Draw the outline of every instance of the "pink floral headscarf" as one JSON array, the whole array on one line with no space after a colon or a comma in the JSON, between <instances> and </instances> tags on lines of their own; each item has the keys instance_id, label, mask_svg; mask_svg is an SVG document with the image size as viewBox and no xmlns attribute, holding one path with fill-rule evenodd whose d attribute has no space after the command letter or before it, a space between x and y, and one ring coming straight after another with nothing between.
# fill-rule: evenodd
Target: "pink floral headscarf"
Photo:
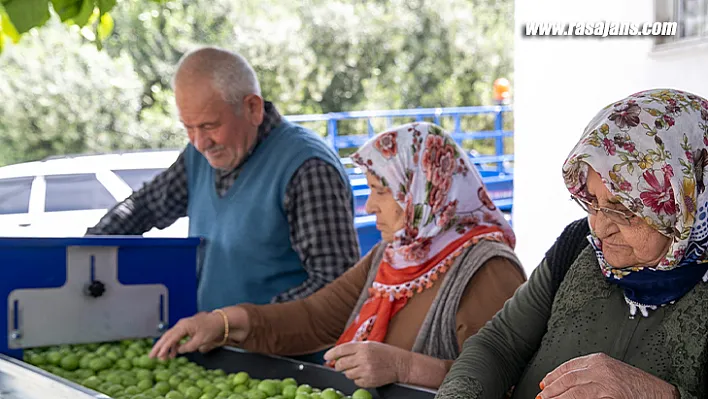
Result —
<instances>
[{"instance_id":1,"label":"pink floral headscarf","mask_svg":"<svg viewBox=\"0 0 708 399\"><path fill-rule=\"evenodd\" d=\"M607 188L631 211L655 229L674 240L670 249L655 270L672 270L682 263L705 262L708 231L708 222L706 218L708 195L705 189L704 169L708 163L708 100L690 93L668 89L656 89L637 93L604 108L588 125L582 138L570 154L563 167L564 179L571 194L584 196L588 165L600 174ZM629 274L632 270L622 270L616 277L621 278Z\"/></svg>"},{"instance_id":2,"label":"pink floral headscarf","mask_svg":"<svg viewBox=\"0 0 708 399\"><path fill-rule=\"evenodd\" d=\"M456 142L438 126L430 123L413 123L400 126L378 135L364 145L352 156L352 160L366 171L380 178L383 184L391 189L395 199L405 211L406 223L405 228L396 233L395 238L386 251L386 259L394 268L403 268L424 263L472 229L480 228L480 237L503 241L513 248L515 244L515 236L510 226L488 195L479 173Z\"/></svg>"}]
</instances>

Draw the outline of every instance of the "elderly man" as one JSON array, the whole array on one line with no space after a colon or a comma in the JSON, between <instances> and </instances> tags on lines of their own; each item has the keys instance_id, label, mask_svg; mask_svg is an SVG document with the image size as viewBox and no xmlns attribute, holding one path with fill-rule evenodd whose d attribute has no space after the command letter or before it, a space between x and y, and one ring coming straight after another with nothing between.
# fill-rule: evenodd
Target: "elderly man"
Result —
<instances>
[{"instance_id":1,"label":"elderly man","mask_svg":"<svg viewBox=\"0 0 708 399\"><path fill-rule=\"evenodd\" d=\"M253 69L241 55L208 46L189 53L179 62L173 83L178 111L190 142L173 165L107 213L87 234L139 235L154 227L165 228L181 217L189 216L189 235L204 237L205 242L199 266L198 307L201 312L246 302L258 304L289 301L310 295L340 275L359 259L359 246L353 222L353 195L348 178L337 156L322 139L310 131L284 120L272 104L262 99L259 83Z\"/></svg>"}]
</instances>

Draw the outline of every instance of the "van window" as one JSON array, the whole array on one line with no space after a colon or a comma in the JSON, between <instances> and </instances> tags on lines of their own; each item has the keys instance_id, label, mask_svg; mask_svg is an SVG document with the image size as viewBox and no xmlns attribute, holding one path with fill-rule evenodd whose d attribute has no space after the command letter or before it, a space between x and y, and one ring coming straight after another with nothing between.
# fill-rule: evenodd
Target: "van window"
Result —
<instances>
[{"instance_id":1,"label":"van window","mask_svg":"<svg viewBox=\"0 0 708 399\"><path fill-rule=\"evenodd\" d=\"M29 209L29 202L31 187L34 177L22 177L18 178L14 178L0 179L0 214L15 214L28 213Z\"/></svg>"},{"instance_id":2,"label":"van window","mask_svg":"<svg viewBox=\"0 0 708 399\"><path fill-rule=\"evenodd\" d=\"M130 186L133 191L137 191L146 183L152 180L156 176L165 170L164 168L156 168L154 169L135 169L117 170L113 170L113 174L114 173L123 180Z\"/></svg>"},{"instance_id":3,"label":"van window","mask_svg":"<svg viewBox=\"0 0 708 399\"><path fill-rule=\"evenodd\" d=\"M72 211L78 210L107 209L112 207L117 201L103 185L96 179L95 174L74 174L70 175L59 175L45 176L46 184L46 193L45 212Z\"/></svg>"}]
</instances>

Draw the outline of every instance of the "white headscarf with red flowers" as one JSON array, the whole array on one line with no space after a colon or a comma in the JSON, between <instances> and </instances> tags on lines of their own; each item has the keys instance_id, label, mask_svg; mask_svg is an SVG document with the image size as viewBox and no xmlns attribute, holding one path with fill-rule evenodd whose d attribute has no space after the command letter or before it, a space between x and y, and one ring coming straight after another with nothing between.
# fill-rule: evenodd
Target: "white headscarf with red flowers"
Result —
<instances>
[{"instance_id":1,"label":"white headscarf with red flowers","mask_svg":"<svg viewBox=\"0 0 708 399\"><path fill-rule=\"evenodd\" d=\"M390 188L395 199L405 211L405 228L396 233L392 243L388 243L369 292L369 298L363 305L354 320L341 335L337 344L354 341L384 341L390 320L406 305L409 298L432 286L434 281L451 267L456 257L461 255L466 248L484 239L503 242L513 248L515 243L514 234L501 213L488 196L478 172L460 147L438 126L427 123L414 123L401 126L378 135L365 144L351 157L355 163L380 179L384 185Z\"/></svg>"},{"instance_id":2,"label":"white headscarf with red flowers","mask_svg":"<svg viewBox=\"0 0 708 399\"><path fill-rule=\"evenodd\" d=\"M456 142L438 126L430 123L412 123L397 127L387 132L378 135L366 143L352 156L352 160L366 171L381 179L382 183L391 189L395 199L405 211L406 226L396 234L386 253L387 261L396 269L422 264L473 228L493 227L498 229L485 233L487 238L503 241L513 248L515 244L515 236L510 226L488 195L479 173Z\"/></svg>"},{"instance_id":3,"label":"white headscarf with red flowers","mask_svg":"<svg viewBox=\"0 0 708 399\"><path fill-rule=\"evenodd\" d=\"M572 195L583 197L587 195L586 184L589 165L600 175L609 191L621 201L623 205L655 229L674 240L669 251L656 267L641 267L614 269L603 259L600 241L592 237L604 275L609 279L631 289L624 291L630 305L662 305L681 296L701 278L702 273L699 267L683 269L680 274L697 281L683 281L670 292L666 289L668 278L680 282L683 277L655 272L669 272L687 265L699 265L708 261L708 193L705 188L705 168L708 163L708 100L690 93L668 89L655 89L637 93L607 106L588 124L582 137L567 159L563 167L565 183ZM654 274L665 281L651 285ZM666 290L660 297L658 290Z\"/></svg>"}]
</instances>

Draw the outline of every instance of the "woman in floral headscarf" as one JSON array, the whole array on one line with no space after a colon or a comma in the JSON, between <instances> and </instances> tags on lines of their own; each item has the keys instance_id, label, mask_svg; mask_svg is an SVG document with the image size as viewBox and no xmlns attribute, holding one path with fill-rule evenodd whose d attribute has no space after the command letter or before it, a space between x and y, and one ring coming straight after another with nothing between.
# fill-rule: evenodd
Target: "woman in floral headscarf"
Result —
<instances>
[{"instance_id":1,"label":"woman in floral headscarf","mask_svg":"<svg viewBox=\"0 0 708 399\"><path fill-rule=\"evenodd\" d=\"M571 197L590 215L568 226L528 282L482 332L467 341L462 353L438 393L438 398L498 398L515 385L513 398L702 398L708 394L708 284L704 284L708 273L708 194L705 189L705 167L708 163L708 101L693 94L675 90L652 90L637 93L604 108L590 123L563 166L563 175Z\"/></svg>"},{"instance_id":2,"label":"woman in floral headscarf","mask_svg":"<svg viewBox=\"0 0 708 399\"><path fill-rule=\"evenodd\" d=\"M288 303L261 306L241 305L222 309L228 320L227 332L221 314L201 314L182 321L162 337L153 350L152 356L163 357L198 349L206 350L226 343L240 346L248 350L285 355L311 353L336 345L324 355L329 365L342 372L359 386L372 387L398 382L434 388L439 386L465 340L485 324L526 279L513 250L515 238L510 226L488 196L477 171L454 140L439 127L428 123L416 123L401 126L372 138L351 158L365 171L371 191L366 208L373 215L384 240L343 276L308 298ZM184 346L178 344L184 335L192 338Z\"/></svg>"}]
</instances>

